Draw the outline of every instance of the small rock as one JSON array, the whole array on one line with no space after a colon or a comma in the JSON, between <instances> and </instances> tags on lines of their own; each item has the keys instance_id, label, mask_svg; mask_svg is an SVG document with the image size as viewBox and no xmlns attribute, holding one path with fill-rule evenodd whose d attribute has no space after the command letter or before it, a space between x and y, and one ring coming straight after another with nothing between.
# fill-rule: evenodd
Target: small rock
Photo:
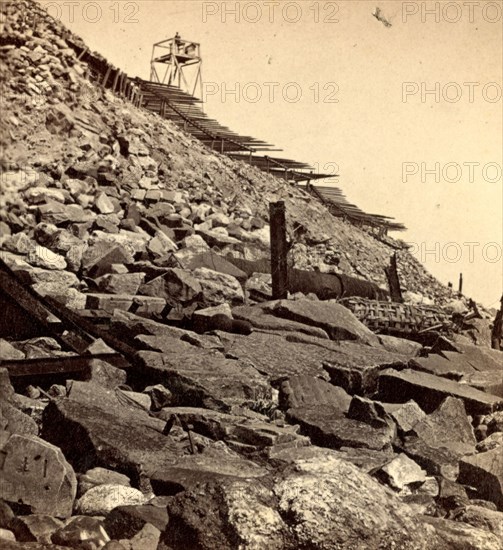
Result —
<instances>
[{"instance_id":1,"label":"small rock","mask_svg":"<svg viewBox=\"0 0 503 550\"><path fill-rule=\"evenodd\" d=\"M76 503L76 509L77 513L85 515L105 515L118 506L122 506L139 504L143 504L148 500L139 490L122 485L114 484L104 484L89 489Z\"/></svg>"},{"instance_id":2,"label":"small rock","mask_svg":"<svg viewBox=\"0 0 503 550\"><path fill-rule=\"evenodd\" d=\"M64 257L51 251L50 249L37 245L28 255L27 261L32 265L55 270L66 270L67 264Z\"/></svg>"},{"instance_id":3,"label":"small rock","mask_svg":"<svg viewBox=\"0 0 503 550\"><path fill-rule=\"evenodd\" d=\"M73 518L64 526L52 534L52 543L63 546L68 546L74 548L101 548L111 540L104 528L102 521L92 517L82 516Z\"/></svg>"},{"instance_id":4,"label":"small rock","mask_svg":"<svg viewBox=\"0 0 503 550\"><path fill-rule=\"evenodd\" d=\"M381 468L377 475L381 479L385 480L387 484L397 491L401 491L407 487L410 491L410 486L416 487L422 484L426 481L426 472L415 462L402 453L390 462Z\"/></svg>"}]
</instances>

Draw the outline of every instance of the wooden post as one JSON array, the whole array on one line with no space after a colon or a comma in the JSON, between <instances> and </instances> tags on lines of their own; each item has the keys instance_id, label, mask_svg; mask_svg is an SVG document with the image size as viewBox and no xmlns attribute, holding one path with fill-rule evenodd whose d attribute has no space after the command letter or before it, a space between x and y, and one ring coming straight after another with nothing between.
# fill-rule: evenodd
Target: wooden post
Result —
<instances>
[{"instance_id":1,"label":"wooden post","mask_svg":"<svg viewBox=\"0 0 503 550\"><path fill-rule=\"evenodd\" d=\"M391 257L389 266L385 268L385 272L387 277L390 291L390 295L393 302L403 303L403 298L401 290L400 285L397 268L397 257L395 252Z\"/></svg>"},{"instance_id":2,"label":"wooden post","mask_svg":"<svg viewBox=\"0 0 503 550\"><path fill-rule=\"evenodd\" d=\"M286 231L285 202L280 201L275 203L270 203L269 207L270 211L270 230L271 252L272 295L273 299L283 299L287 298L287 283L288 279L287 260L287 254L288 250L287 246Z\"/></svg>"},{"instance_id":3,"label":"wooden post","mask_svg":"<svg viewBox=\"0 0 503 550\"><path fill-rule=\"evenodd\" d=\"M463 275L461 272L459 278L458 294L461 298L462 295L463 285Z\"/></svg>"},{"instance_id":4,"label":"wooden post","mask_svg":"<svg viewBox=\"0 0 503 550\"><path fill-rule=\"evenodd\" d=\"M496 350L503 351L502 343L503 333L503 295L500 302L500 308L497 312L493 324L491 338L491 347Z\"/></svg>"}]
</instances>

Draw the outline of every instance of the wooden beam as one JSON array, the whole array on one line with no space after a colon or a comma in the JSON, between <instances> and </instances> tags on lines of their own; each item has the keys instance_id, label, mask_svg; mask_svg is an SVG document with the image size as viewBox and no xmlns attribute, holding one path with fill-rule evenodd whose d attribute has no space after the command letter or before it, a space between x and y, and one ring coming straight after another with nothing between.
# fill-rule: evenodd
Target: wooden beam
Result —
<instances>
[{"instance_id":1,"label":"wooden beam","mask_svg":"<svg viewBox=\"0 0 503 550\"><path fill-rule=\"evenodd\" d=\"M274 203L270 203L270 230L271 252L272 295L273 299L283 299L287 298L288 281L287 255L288 249L287 245L286 230L285 203L282 201Z\"/></svg>"}]
</instances>

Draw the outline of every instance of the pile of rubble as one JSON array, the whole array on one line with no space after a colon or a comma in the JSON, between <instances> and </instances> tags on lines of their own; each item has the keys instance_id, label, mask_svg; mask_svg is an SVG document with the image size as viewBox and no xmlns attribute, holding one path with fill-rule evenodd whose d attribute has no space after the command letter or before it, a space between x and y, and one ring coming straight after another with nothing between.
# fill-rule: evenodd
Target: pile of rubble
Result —
<instances>
[{"instance_id":1,"label":"pile of rubble","mask_svg":"<svg viewBox=\"0 0 503 550\"><path fill-rule=\"evenodd\" d=\"M36 205L49 201L51 211L57 207L53 202L72 206L71 213L57 222L66 227L80 224L78 237L84 242L96 230L108 235L118 233L138 247L139 236L130 236L126 231L139 232L124 220L136 218L128 206L137 207L141 217L158 205L157 215L166 217L174 213L181 215L184 227L193 227L195 231L209 231L210 246L228 247L250 259L263 256L268 237L268 203L285 200L293 248L292 255L299 268L316 267L323 271L338 270L349 275L359 276L386 286L383 268L399 243L389 240L395 246L388 246L359 228L332 217L322 205L303 191L245 164L211 152L201 143L180 131L174 124L147 111L137 109L84 79L89 70L68 44L84 44L33 2L3 2L2 40L0 44L3 126L0 142L3 152L3 186L13 193L3 197L2 220L15 233L36 226ZM444 301L451 295L404 249L399 255L405 271L403 283L406 290L422 294L428 299ZM30 186L46 188L45 194L34 194L28 203L19 192ZM143 223L144 241L155 236L154 228ZM335 254L340 259L336 269L329 260ZM43 219L55 218L48 212Z\"/></svg>"},{"instance_id":2,"label":"pile of rubble","mask_svg":"<svg viewBox=\"0 0 503 550\"><path fill-rule=\"evenodd\" d=\"M105 548L114 549L503 548L503 382L500 352L472 344L475 338L438 336L424 343L373 333L336 300L319 301L313 294L272 302L269 272L245 273L231 259L260 260L269 256L268 202L285 200L295 266L358 276L385 286L384 268L398 245L391 240L389 245L334 217L304 192L243 164L213 153L174 125L146 111L136 109L86 80L87 69L66 41L69 33L32 1L2 2L0 68L4 122L0 143L3 150L0 228L0 545L2 548ZM451 298L448 292L403 249L398 255L404 289L442 304ZM478 320L477 344L490 344L486 320Z\"/></svg>"},{"instance_id":3,"label":"pile of rubble","mask_svg":"<svg viewBox=\"0 0 503 550\"><path fill-rule=\"evenodd\" d=\"M21 341L1 341L1 444L2 449L0 537L4 548L24 548L27 541L64 547L121 549L248 548L432 548L502 548L503 490L503 396L501 352L441 339L428 355L419 343L373 334L339 303L303 299L278 301L251 306L217 307L221 328L201 333L171 326L119 309L114 310L106 339L118 334L133 349L122 369L96 357L96 344L90 345L85 368L74 374L39 375L38 384L17 367L25 360L39 357L69 359L58 337L41 336ZM196 317L215 313L202 309Z\"/></svg>"}]
</instances>

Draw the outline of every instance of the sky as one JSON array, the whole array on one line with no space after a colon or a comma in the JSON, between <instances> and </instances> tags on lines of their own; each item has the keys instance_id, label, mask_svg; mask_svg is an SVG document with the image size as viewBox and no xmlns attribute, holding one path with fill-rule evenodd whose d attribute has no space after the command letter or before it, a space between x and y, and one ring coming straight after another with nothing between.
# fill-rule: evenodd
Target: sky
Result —
<instances>
[{"instance_id":1,"label":"sky","mask_svg":"<svg viewBox=\"0 0 503 550\"><path fill-rule=\"evenodd\" d=\"M233 130L260 138L284 150L277 155L308 162L321 172L338 174L337 183L351 202L368 212L392 216L407 226L408 231L392 235L411 244L411 251L438 279L457 288L459 273L463 273L463 293L490 307L497 307L503 291L503 190L502 179L503 151L503 26L503 1L420 2L347 0L341 1L239 1L161 0L77 2L43 0L38 2L85 40L87 44L130 75L149 79L152 44L178 33L184 38L201 43L203 86L206 112ZM382 21L373 16L378 5Z\"/></svg>"}]
</instances>

